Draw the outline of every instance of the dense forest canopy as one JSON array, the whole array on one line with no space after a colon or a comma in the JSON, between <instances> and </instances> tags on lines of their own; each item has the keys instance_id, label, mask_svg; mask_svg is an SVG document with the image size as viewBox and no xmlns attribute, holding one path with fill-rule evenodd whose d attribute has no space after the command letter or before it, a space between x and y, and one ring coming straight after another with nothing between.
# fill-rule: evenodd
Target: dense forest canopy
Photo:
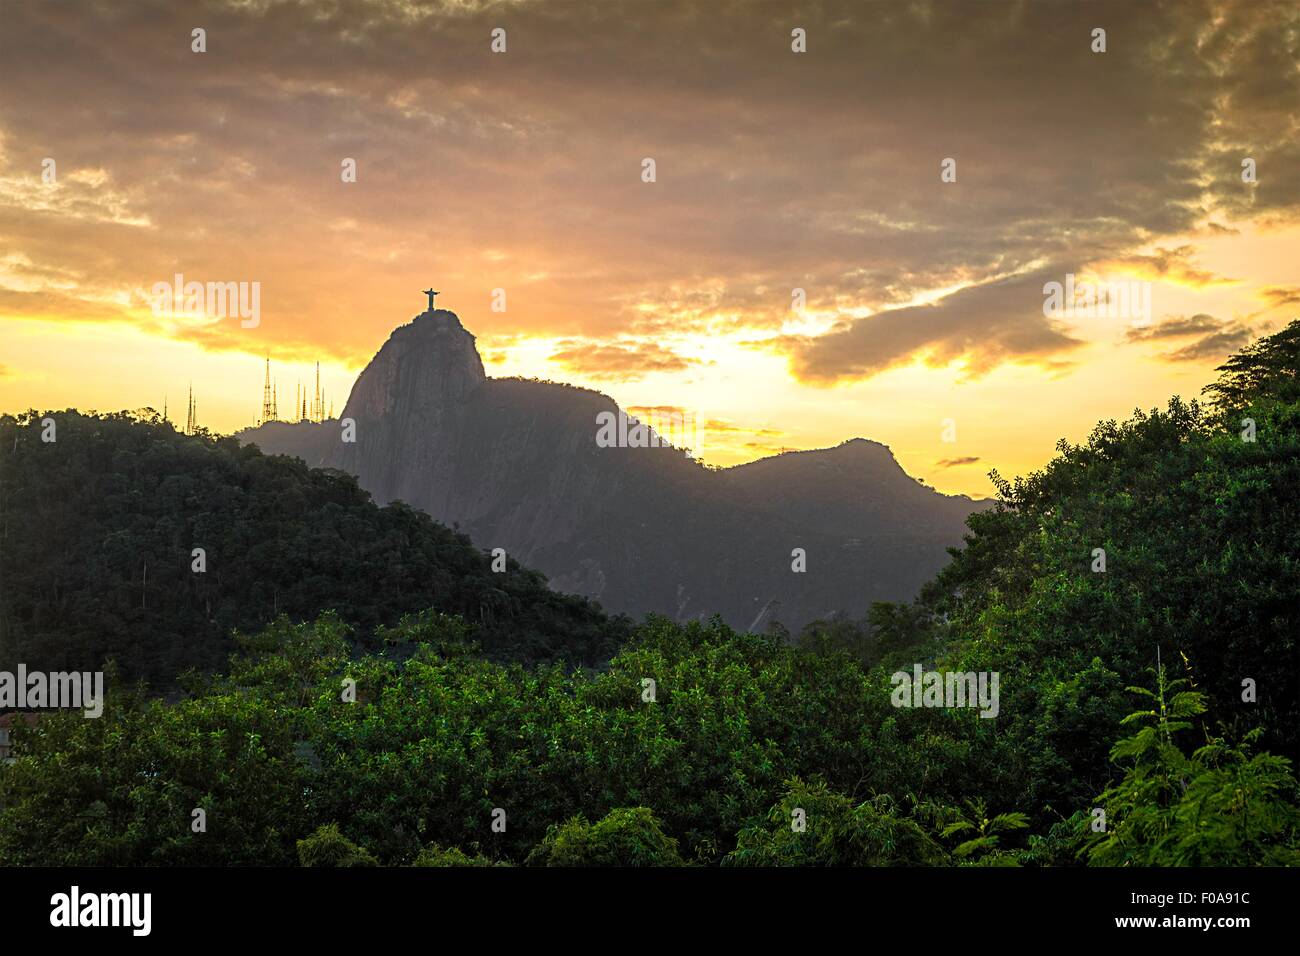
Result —
<instances>
[{"instance_id":1,"label":"dense forest canopy","mask_svg":"<svg viewBox=\"0 0 1300 956\"><path fill-rule=\"evenodd\" d=\"M734 632L718 621L682 625L653 616L636 628L599 671L487 659L475 606L422 609L387 627L376 603L372 653L358 654L347 612L278 619L242 637L226 674L191 682L186 698L170 704L116 684L101 720L60 712L15 733L17 761L0 768L0 862L122 864L245 863L324 865L1237 865L1300 864L1300 795L1294 774L1300 599L1300 394L1300 322L1233 357L1204 404L1173 399L1166 408L1099 425L1083 445L1062 442L1047 468L1000 487L1000 507L971 517L966 544L913 604L877 604L866 621L819 621L793 640ZM1000 674L1001 702L994 720L964 707L900 708L891 701L893 674L915 668ZM272 459L249 459L312 481L339 482ZM78 591L46 586L33 592L54 605ZM135 501L131 467L112 494ZM162 427L116 418L125 435ZM139 580L125 575L117 586L132 595Z\"/></svg>"},{"instance_id":2,"label":"dense forest canopy","mask_svg":"<svg viewBox=\"0 0 1300 956\"><path fill-rule=\"evenodd\" d=\"M508 559L505 572L493 573L491 557L466 538L399 502L380 509L349 475L307 468L299 459L263 455L257 448L201 432L186 436L151 412L98 415L67 411L0 417L0 670L20 661L49 670L99 670L110 658L124 674L166 689L184 670L222 668L233 648L232 630L256 630L282 613L298 621L335 609L367 647L376 625L395 624L404 613L429 608L461 615L476 627L476 639L490 656L532 662L562 658L589 664L608 658L627 633L628 622L609 618L589 601L552 592L541 575ZM195 573L195 548L203 549L204 572Z\"/></svg>"}]
</instances>

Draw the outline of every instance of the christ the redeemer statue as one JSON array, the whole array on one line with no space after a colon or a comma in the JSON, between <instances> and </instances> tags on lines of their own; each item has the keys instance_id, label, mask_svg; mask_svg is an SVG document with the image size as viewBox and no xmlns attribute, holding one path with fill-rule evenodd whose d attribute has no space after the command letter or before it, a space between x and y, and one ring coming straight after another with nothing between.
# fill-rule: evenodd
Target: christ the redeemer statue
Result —
<instances>
[{"instance_id":1,"label":"christ the redeemer statue","mask_svg":"<svg viewBox=\"0 0 1300 956\"><path fill-rule=\"evenodd\" d=\"M431 288L427 290L423 290L425 294L429 297L429 306L428 311L435 311L435 298L439 293Z\"/></svg>"}]
</instances>

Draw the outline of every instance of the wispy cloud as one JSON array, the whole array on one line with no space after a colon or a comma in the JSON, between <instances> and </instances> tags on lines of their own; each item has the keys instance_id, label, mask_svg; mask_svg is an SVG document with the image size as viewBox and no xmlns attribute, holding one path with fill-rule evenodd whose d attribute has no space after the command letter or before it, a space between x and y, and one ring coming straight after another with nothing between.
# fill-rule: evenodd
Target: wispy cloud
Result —
<instances>
[{"instance_id":1,"label":"wispy cloud","mask_svg":"<svg viewBox=\"0 0 1300 956\"><path fill-rule=\"evenodd\" d=\"M1171 316L1153 325L1127 329L1124 337L1127 342L1149 342L1191 338L1196 337L1195 341L1174 350L1161 353L1158 358L1170 362L1185 362L1220 358L1248 344L1256 334L1251 328L1242 322L1216 319L1213 315L1202 313L1189 316Z\"/></svg>"},{"instance_id":2,"label":"wispy cloud","mask_svg":"<svg viewBox=\"0 0 1300 956\"><path fill-rule=\"evenodd\" d=\"M705 423L705 427L708 432L715 434L739 434L763 437L781 437L786 433L782 430L766 427L748 427L732 422L715 419L710 419Z\"/></svg>"},{"instance_id":3,"label":"wispy cloud","mask_svg":"<svg viewBox=\"0 0 1300 956\"><path fill-rule=\"evenodd\" d=\"M1186 346L1162 355L1163 359L1172 362L1196 361L1206 359L1223 358L1247 345L1254 337L1252 330L1237 323L1228 323L1215 332L1205 336Z\"/></svg>"},{"instance_id":4,"label":"wispy cloud","mask_svg":"<svg viewBox=\"0 0 1300 956\"><path fill-rule=\"evenodd\" d=\"M550 360L571 371L596 379L635 381L651 373L683 371L693 363L662 346L650 344L575 344L558 350L550 354Z\"/></svg>"},{"instance_id":5,"label":"wispy cloud","mask_svg":"<svg viewBox=\"0 0 1300 956\"><path fill-rule=\"evenodd\" d=\"M1199 289L1215 286L1237 284L1238 279L1220 276L1195 264L1197 250L1190 243L1173 248L1158 248L1151 254L1131 254L1112 258L1096 264L1096 268L1101 271L1119 268L1146 279L1170 281Z\"/></svg>"},{"instance_id":6,"label":"wispy cloud","mask_svg":"<svg viewBox=\"0 0 1300 956\"><path fill-rule=\"evenodd\" d=\"M1267 301L1269 310L1289 305L1300 305L1300 286L1267 286L1260 291L1261 296Z\"/></svg>"},{"instance_id":7,"label":"wispy cloud","mask_svg":"<svg viewBox=\"0 0 1300 956\"><path fill-rule=\"evenodd\" d=\"M1128 342L1140 342L1161 339L1178 338L1218 331L1222 329L1225 323L1208 314L1202 313L1190 316L1173 316L1148 326L1135 326L1126 330L1124 337Z\"/></svg>"}]
</instances>

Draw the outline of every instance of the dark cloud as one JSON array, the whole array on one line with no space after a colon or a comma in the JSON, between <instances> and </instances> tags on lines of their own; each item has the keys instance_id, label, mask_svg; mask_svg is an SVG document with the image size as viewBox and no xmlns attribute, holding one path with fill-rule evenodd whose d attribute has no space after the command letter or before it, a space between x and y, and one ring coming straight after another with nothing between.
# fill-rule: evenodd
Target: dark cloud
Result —
<instances>
[{"instance_id":1,"label":"dark cloud","mask_svg":"<svg viewBox=\"0 0 1300 956\"><path fill-rule=\"evenodd\" d=\"M845 321L826 334L813 338L787 338L778 345L790 355L794 373L800 380L828 384L840 379L867 377L918 356L934 366L965 360L969 375L982 374L1004 361L1048 358L1081 344L1044 316L1044 283L1071 270L1047 270L1002 280L957 291L932 304L886 310L866 318Z\"/></svg>"},{"instance_id":2,"label":"dark cloud","mask_svg":"<svg viewBox=\"0 0 1300 956\"><path fill-rule=\"evenodd\" d=\"M977 456L965 456L961 457L940 460L936 462L936 467L947 468L955 467L973 464L978 462L982 459Z\"/></svg>"}]
</instances>

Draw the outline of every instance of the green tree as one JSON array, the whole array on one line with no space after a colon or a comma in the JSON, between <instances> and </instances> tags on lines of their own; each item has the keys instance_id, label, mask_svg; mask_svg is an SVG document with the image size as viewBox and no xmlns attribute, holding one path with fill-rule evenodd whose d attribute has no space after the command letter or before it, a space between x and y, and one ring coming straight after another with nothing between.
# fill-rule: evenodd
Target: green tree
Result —
<instances>
[{"instance_id":1,"label":"green tree","mask_svg":"<svg viewBox=\"0 0 1300 956\"><path fill-rule=\"evenodd\" d=\"M636 867L653 866L683 866L684 862L678 852L676 839L666 835L650 809L645 807L615 808L594 824L589 824L583 816L576 816L561 825L551 827L543 840L526 858L529 866L575 867L616 866Z\"/></svg>"},{"instance_id":2,"label":"green tree","mask_svg":"<svg viewBox=\"0 0 1300 956\"><path fill-rule=\"evenodd\" d=\"M1220 377L1205 389L1225 411L1239 409L1264 396L1290 403L1300 402L1300 321L1294 321L1273 335L1263 338L1230 357L1226 363L1219 367Z\"/></svg>"},{"instance_id":3,"label":"green tree","mask_svg":"<svg viewBox=\"0 0 1300 956\"><path fill-rule=\"evenodd\" d=\"M412 865L416 867L488 867L500 865L506 865L496 863L481 854L470 855L455 847L445 849L434 843L420 851Z\"/></svg>"},{"instance_id":4,"label":"green tree","mask_svg":"<svg viewBox=\"0 0 1300 956\"><path fill-rule=\"evenodd\" d=\"M807 784L797 778L788 781L784 795L771 809L765 822L746 827L739 835L735 849L723 861L728 866L895 866L940 865L948 861L944 851L917 822L900 814L893 798L882 794L860 803L828 789L822 780Z\"/></svg>"},{"instance_id":5,"label":"green tree","mask_svg":"<svg viewBox=\"0 0 1300 956\"><path fill-rule=\"evenodd\" d=\"M341 832L335 822L320 827L308 837L296 842L300 864L305 867L373 867L378 865L376 860L368 851L349 840Z\"/></svg>"},{"instance_id":6,"label":"green tree","mask_svg":"<svg viewBox=\"0 0 1300 956\"><path fill-rule=\"evenodd\" d=\"M954 860L982 865L1013 866L1018 865L1016 855L1000 847L1001 834L1029 827L1029 818L1021 812L1007 812L989 816L986 803L982 798L969 798L959 807L934 808L932 812L941 827L940 836L944 839L960 836L964 838L951 850Z\"/></svg>"},{"instance_id":7,"label":"green tree","mask_svg":"<svg viewBox=\"0 0 1300 956\"><path fill-rule=\"evenodd\" d=\"M1251 731L1236 745L1207 734L1205 743L1188 756L1176 743L1175 737L1193 730L1191 719L1206 712L1202 694L1191 688L1190 679L1169 680L1163 666L1157 669L1155 690L1135 686L1128 689L1150 700L1152 707L1129 714L1124 723L1142 725L1136 734L1119 740L1111 750L1113 760L1127 764L1123 779L1099 796L1106 813L1106 832L1093 834L1084 851L1090 864L1108 866L1211 866L1300 865L1300 808L1296 807L1297 785L1286 758L1250 751L1260 732Z\"/></svg>"}]
</instances>

